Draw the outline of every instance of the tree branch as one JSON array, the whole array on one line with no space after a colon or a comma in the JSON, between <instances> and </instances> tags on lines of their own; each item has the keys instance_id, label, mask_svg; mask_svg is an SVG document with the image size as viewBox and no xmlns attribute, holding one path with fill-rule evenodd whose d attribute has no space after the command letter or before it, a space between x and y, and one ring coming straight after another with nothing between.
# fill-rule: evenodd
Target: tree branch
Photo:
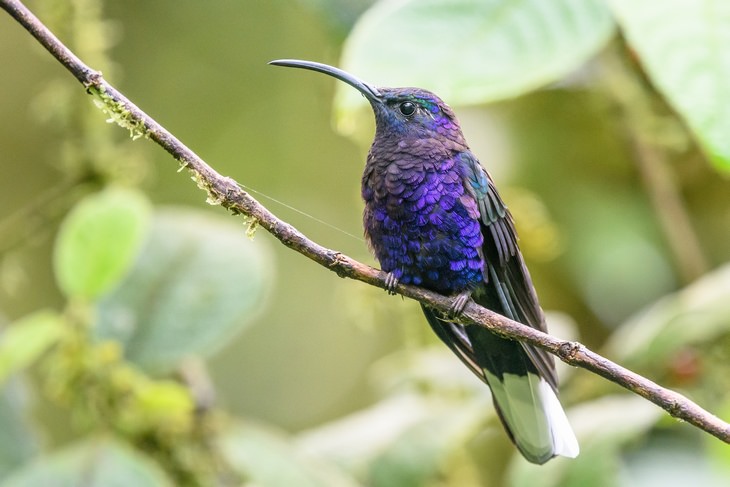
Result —
<instances>
[{"instance_id":1,"label":"tree branch","mask_svg":"<svg viewBox=\"0 0 730 487\"><path fill-rule=\"evenodd\" d=\"M97 95L103 104L102 109L132 133L133 137L143 136L156 142L193 173L193 179L208 192L209 202L217 203L235 213L245 215L252 223L261 226L287 247L298 252L343 277L361 281L385 289L385 273L354 260L341 253L324 247L309 239L295 228L277 217L242 189L233 179L222 176L164 128L103 79L102 74L87 66L62 43L18 0L0 0L0 5L29 32L65 67L84 85L89 93ZM552 353L568 364L586 369L639 395L661 407L674 417L691 424L730 444L730 424L726 423L677 392L665 388L599 355L579 343L562 340L504 317L471 302L466 306L461 320L464 324L481 326L506 338L522 341ZM453 299L414 286L398 285L395 292L443 312L449 311Z\"/></svg>"}]
</instances>

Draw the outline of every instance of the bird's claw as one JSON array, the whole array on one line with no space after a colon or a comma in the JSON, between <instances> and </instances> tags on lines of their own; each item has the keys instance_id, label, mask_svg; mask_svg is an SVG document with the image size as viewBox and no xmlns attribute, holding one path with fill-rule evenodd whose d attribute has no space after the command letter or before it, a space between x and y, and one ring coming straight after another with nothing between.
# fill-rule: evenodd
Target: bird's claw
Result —
<instances>
[{"instance_id":1,"label":"bird's claw","mask_svg":"<svg viewBox=\"0 0 730 487\"><path fill-rule=\"evenodd\" d=\"M460 316L464 310L471 297L471 291L466 291L456 296L450 307L448 315L450 319L454 319Z\"/></svg>"},{"instance_id":2,"label":"bird's claw","mask_svg":"<svg viewBox=\"0 0 730 487\"><path fill-rule=\"evenodd\" d=\"M390 295L396 295L395 289L399 283L399 279L390 271L385 278L385 288L386 292Z\"/></svg>"}]
</instances>

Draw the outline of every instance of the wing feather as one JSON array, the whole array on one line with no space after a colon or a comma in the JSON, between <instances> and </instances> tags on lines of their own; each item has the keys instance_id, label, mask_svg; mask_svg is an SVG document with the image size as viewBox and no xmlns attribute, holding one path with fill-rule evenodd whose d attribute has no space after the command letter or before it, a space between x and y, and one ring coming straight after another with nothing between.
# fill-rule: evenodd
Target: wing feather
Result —
<instances>
[{"instance_id":1,"label":"wing feather","mask_svg":"<svg viewBox=\"0 0 730 487\"><path fill-rule=\"evenodd\" d=\"M480 327L466 327L450 320L436 311L423 307L424 314L435 332L474 374L490 386L496 410L513 442L530 462L542 464L556 455L575 457L578 453L578 444L557 398L557 377L552 356L537 348L515 341L506 339ZM484 243L481 250L485 263L483 282L471 295L477 303L512 319L542 331L546 330L545 319L529 274L519 249L513 220L488 174L469 152L461 154L462 169L467 193L476 200Z\"/></svg>"},{"instance_id":2,"label":"wing feather","mask_svg":"<svg viewBox=\"0 0 730 487\"><path fill-rule=\"evenodd\" d=\"M484 289L474 293L475 302L512 319L542 331L547 331L544 314L539 304L532 281L518 246L518 239L512 217L500 196L490 176L471 153L466 152L461 155L466 171L466 188L477 201L484 238L483 252L488 267L485 276ZM478 372L477 359L470 341L458 338L467 336L463 325L452 324L441 331L447 335L441 337L462 359L476 374L486 381L483 373ZM531 360L537 372L556 390L558 382L553 357L546 352L526 344L520 344Z\"/></svg>"}]
</instances>

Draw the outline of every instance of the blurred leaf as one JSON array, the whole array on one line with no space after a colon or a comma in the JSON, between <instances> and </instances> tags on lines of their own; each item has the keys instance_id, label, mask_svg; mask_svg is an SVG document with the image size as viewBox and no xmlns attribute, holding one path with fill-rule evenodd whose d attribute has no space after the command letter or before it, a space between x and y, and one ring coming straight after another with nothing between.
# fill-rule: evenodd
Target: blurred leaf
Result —
<instances>
[{"instance_id":1,"label":"blurred leaf","mask_svg":"<svg viewBox=\"0 0 730 487\"><path fill-rule=\"evenodd\" d=\"M646 196L616 190L605 184L600 187L581 184L574 192L575 200L565 209L577 223L569 235L570 249L564 257L567 269L571 271L577 292L583 295L586 302L595 313L606 323L617 326L639 308L676 288L670 263L654 231L653 217L643 205Z\"/></svg>"},{"instance_id":2,"label":"blurred leaf","mask_svg":"<svg viewBox=\"0 0 730 487\"><path fill-rule=\"evenodd\" d=\"M424 459L431 451L439 449L446 443L453 445L459 435L476 421L484 421L494 410L488 405L489 397L487 390L483 388L484 394L481 398L469 395L445 401L442 396L417 394L412 391L389 396L368 408L299 434L297 441L301 448L319 457L327 458L350 471L366 471L374 461L379 462L378 476L389 468L395 469L399 468L405 473L412 466L403 455L412 441L416 441L420 435L428 435L428 424L439 428L446 436L424 446L422 451L415 447L413 454Z\"/></svg>"},{"instance_id":3,"label":"blurred leaf","mask_svg":"<svg viewBox=\"0 0 730 487\"><path fill-rule=\"evenodd\" d=\"M150 235L133 269L119 287L100 301L98 308L97 338L101 340L117 340L123 344L127 358L146 369L160 372L170 370L185 356L211 353L227 342L250 322L252 317L261 309L274 272L272 258L262 241L251 241L246 236L244 227L232 220L199 211L177 209L160 211L155 214Z\"/></svg>"},{"instance_id":4,"label":"blurred leaf","mask_svg":"<svg viewBox=\"0 0 730 487\"><path fill-rule=\"evenodd\" d=\"M476 0L401 0L379 2L361 17L347 41L342 57L342 67L372 83L383 86L419 86L433 91L451 104L458 105L483 103L520 95L546 84L559 80L579 67L605 44L612 34L614 25L610 13L600 0L502 0L485 2ZM344 114L363 104L362 97L350 87L340 83L337 89L338 114Z\"/></svg>"},{"instance_id":5,"label":"blurred leaf","mask_svg":"<svg viewBox=\"0 0 730 487\"><path fill-rule=\"evenodd\" d=\"M471 371L446 347L439 343L432 346L428 346L415 349L411 347L392 353L379 360L372 365L370 372L371 381L379 391L392 395L398 391L406 391L420 390L435 391L443 397L458 395L484 396L486 391L484 383L477 379Z\"/></svg>"},{"instance_id":6,"label":"blurred leaf","mask_svg":"<svg viewBox=\"0 0 730 487\"><path fill-rule=\"evenodd\" d=\"M614 359L632 366L659 362L682 346L709 341L730 331L730 265L726 265L706 275L678 292L665 297L636 315L615 331L607 342L605 348L606 354Z\"/></svg>"},{"instance_id":7,"label":"blurred leaf","mask_svg":"<svg viewBox=\"0 0 730 487\"><path fill-rule=\"evenodd\" d=\"M730 77L726 76L730 68L730 3L716 0L667 0L660 2L637 2L630 0L612 0L611 4L632 48L637 52L652 80L674 108L686 121L710 159L721 170L730 171L730 139L726 136L730 131L730 105L718 101L727 99L730 95Z\"/></svg>"},{"instance_id":8,"label":"blurred leaf","mask_svg":"<svg viewBox=\"0 0 730 487\"><path fill-rule=\"evenodd\" d=\"M411 393L388 397L367 408L301 433L297 440L303 449L320 457L326 457L350 470L359 470L407 429L433 415L439 409L436 404L417 394Z\"/></svg>"},{"instance_id":9,"label":"blurred leaf","mask_svg":"<svg viewBox=\"0 0 730 487\"><path fill-rule=\"evenodd\" d=\"M53 311L38 311L20 320L6 328L0 337L0 385L12 374L29 366L61 337L64 330L64 323L62 317Z\"/></svg>"},{"instance_id":10,"label":"blurred leaf","mask_svg":"<svg viewBox=\"0 0 730 487\"><path fill-rule=\"evenodd\" d=\"M368 7L374 3L375 0L300 0L301 3L311 9L316 10L323 20L337 29L337 34L345 35L350 29L357 19Z\"/></svg>"},{"instance_id":11,"label":"blurred leaf","mask_svg":"<svg viewBox=\"0 0 730 487\"><path fill-rule=\"evenodd\" d=\"M369 469L369 485L380 487L418 487L438 477L454 450L462 447L469 437L474 435L478 430L477 426L482 423L485 416L484 408L461 406L447 410L437 416L429 418L409 428L374 459Z\"/></svg>"},{"instance_id":12,"label":"blurred leaf","mask_svg":"<svg viewBox=\"0 0 730 487\"><path fill-rule=\"evenodd\" d=\"M234 426L222 441L223 452L229 463L242 473L255 485L270 487L354 487L358 484L334 467L296 450L284 436L262 426L247 423Z\"/></svg>"},{"instance_id":13,"label":"blurred leaf","mask_svg":"<svg viewBox=\"0 0 730 487\"><path fill-rule=\"evenodd\" d=\"M641 437L664 415L663 411L651 403L635 395L623 395L619 396L608 396L571 408L567 413L578 438L582 453L575 459L556 458L541 466L530 464L517 455L510 466L508 475L510 487L532 487L536 485L546 487L615 486L618 480L616 467L619 462L620 446L635 438Z\"/></svg>"},{"instance_id":14,"label":"blurred leaf","mask_svg":"<svg viewBox=\"0 0 730 487\"><path fill-rule=\"evenodd\" d=\"M633 394L620 394L622 395L605 396L589 402L582 403L571 408L568 413L570 421L581 443L583 449L589 448L596 444L604 445L609 443L620 444L630 440L642 434L666 414L662 409L645 399ZM600 417L600 421L595 420Z\"/></svg>"},{"instance_id":15,"label":"blurred leaf","mask_svg":"<svg viewBox=\"0 0 730 487\"><path fill-rule=\"evenodd\" d=\"M150 205L141 193L128 189L112 188L87 197L77 204L62 223L57 239L54 251L54 269L59 286L67 297L93 300L108 291L118 283L132 265L143 242L148 225L150 210Z\"/></svg>"},{"instance_id":16,"label":"blurred leaf","mask_svg":"<svg viewBox=\"0 0 730 487\"><path fill-rule=\"evenodd\" d=\"M122 444L108 439L85 442L62 450L47 456L43 456L0 483L0 487L122 487L166 487L172 485L164 472L152 461Z\"/></svg>"},{"instance_id":17,"label":"blurred leaf","mask_svg":"<svg viewBox=\"0 0 730 487\"><path fill-rule=\"evenodd\" d=\"M649 436L640 449L631 452L623 457L623 467L620 471L620 481L616 485L623 487L630 487L639 486L646 487L691 486L714 487L723 487L728 485L728 478L727 471L715 470L702 446L700 435L672 435L659 433Z\"/></svg>"},{"instance_id":18,"label":"blurred leaf","mask_svg":"<svg viewBox=\"0 0 730 487\"><path fill-rule=\"evenodd\" d=\"M7 383L0 392L0 479L6 478L12 472L28 461L38 451L38 440L36 432L26 416L29 410L26 394L25 384L19 380L14 380Z\"/></svg>"}]
</instances>

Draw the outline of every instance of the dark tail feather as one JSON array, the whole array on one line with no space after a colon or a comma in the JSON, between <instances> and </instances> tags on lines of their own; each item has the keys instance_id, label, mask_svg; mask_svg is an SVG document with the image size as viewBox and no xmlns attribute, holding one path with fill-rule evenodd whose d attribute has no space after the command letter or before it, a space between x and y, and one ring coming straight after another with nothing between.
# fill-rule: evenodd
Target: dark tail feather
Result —
<instances>
[{"instance_id":1,"label":"dark tail feather","mask_svg":"<svg viewBox=\"0 0 730 487\"><path fill-rule=\"evenodd\" d=\"M475 326L464 326L443 320L433 311L423 306L424 314L435 332L468 367L490 387L495 407L501 420L511 439L528 461L541 464L558 455L574 458L579 452L578 443L555 393L549 382L543 378L525 350L520 343L502 338L482 328Z\"/></svg>"}]
</instances>

